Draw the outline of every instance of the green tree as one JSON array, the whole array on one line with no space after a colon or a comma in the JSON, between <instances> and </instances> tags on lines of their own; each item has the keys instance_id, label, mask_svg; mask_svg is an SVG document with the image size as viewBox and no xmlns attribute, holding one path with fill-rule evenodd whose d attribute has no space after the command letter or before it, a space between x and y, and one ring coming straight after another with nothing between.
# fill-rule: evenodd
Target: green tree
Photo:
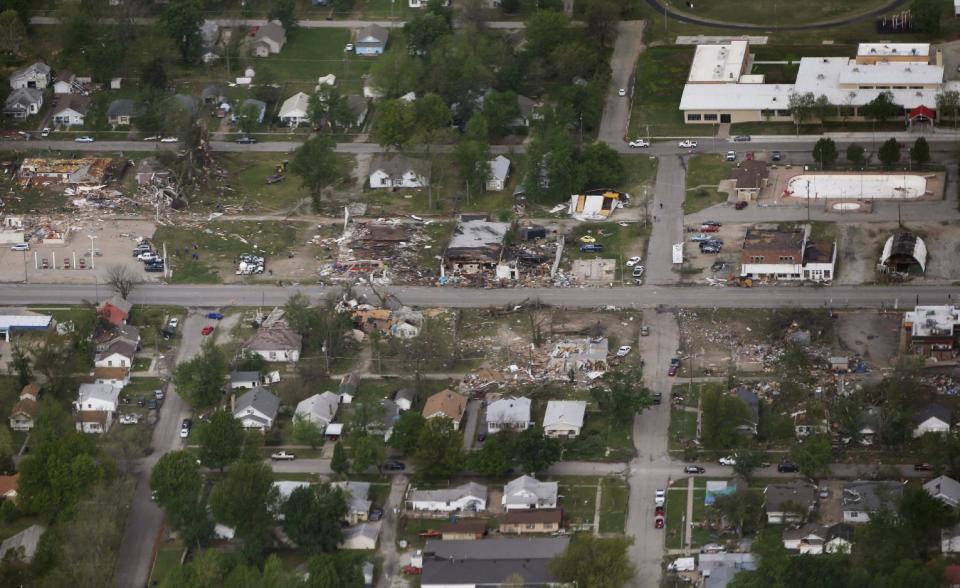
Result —
<instances>
[{"instance_id":1,"label":"green tree","mask_svg":"<svg viewBox=\"0 0 960 588\"><path fill-rule=\"evenodd\" d=\"M18 56L27 40L27 31L25 25L16 10L7 9L0 12L0 53L12 56Z\"/></svg>"},{"instance_id":2,"label":"green tree","mask_svg":"<svg viewBox=\"0 0 960 588\"><path fill-rule=\"evenodd\" d=\"M930 151L928 143L924 137L919 137L910 149L910 159L917 163L918 168L922 168L923 164L930 160Z\"/></svg>"},{"instance_id":3,"label":"green tree","mask_svg":"<svg viewBox=\"0 0 960 588\"><path fill-rule=\"evenodd\" d=\"M363 588L364 584L362 569L364 558L355 556L360 554L338 553L340 554L322 554L312 557L307 563L307 570L309 574L309 579L307 583L307 588Z\"/></svg>"},{"instance_id":4,"label":"green tree","mask_svg":"<svg viewBox=\"0 0 960 588\"><path fill-rule=\"evenodd\" d=\"M490 155L489 146L484 142L464 140L457 145L455 154L460 173L466 185L467 193L478 193L485 190L486 182L490 175Z\"/></svg>"},{"instance_id":5,"label":"green tree","mask_svg":"<svg viewBox=\"0 0 960 588\"><path fill-rule=\"evenodd\" d=\"M728 449L738 445L741 439L737 431L737 427L750 417L749 410L744 402L735 396L712 389L702 391L701 400L701 438L705 447L711 449Z\"/></svg>"},{"instance_id":6,"label":"green tree","mask_svg":"<svg viewBox=\"0 0 960 588\"><path fill-rule=\"evenodd\" d=\"M387 98L397 98L411 91L422 88L422 80L425 74L425 67L422 59L412 55L408 51L398 48L384 52L370 68L370 77L375 88Z\"/></svg>"},{"instance_id":7,"label":"green tree","mask_svg":"<svg viewBox=\"0 0 960 588\"><path fill-rule=\"evenodd\" d=\"M348 472L349 465L344 447L342 443L339 442L335 444L334 449L333 456L331 460L331 469L337 474L342 476Z\"/></svg>"},{"instance_id":8,"label":"green tree","mask_svg":"<svg viewBox=\"0 0 960 588\"><path fill-rule=\"evenodd\" d=\"M556 578L561 581L594 588L622 588L634 578L636 571L635 567L628 557L628 549L634 540L628 537L600 538L587 534L579 533L574 536L563 553L550 562L550 568Z\"/></svg>"},{"instance_id":9,"label":"green tree","mask_svg":"<svg viewBox=\"0 0 960 588\"><path fill-rule=\"evenodd\" d=\"M167 90L168 86L168 79L163 59L159 57L155 57L142 65L140 69L140 83L141 87L154 92L163 92Z\"/></svg>"},{"instance_id":10,"label":"green tree","mask_svg":"<svg viewBox=\"0 0 960 588\"><path fill-rule=\"evenodd\" d=\"M351 453L351 466L353 471L357 473L361 473L374 466L378 466L385 458L385 448L378 438L363 434L359 436L355 435Z\"/></svg>"},{"instance_id":11,"label":"green tree","mask_svg":"<svg viewBox=\"0 0 960 588\"><path fill-rule=\"evenodd\" d=\"M829 465L832 455L832 446L830 438L826 435L820 434L810 436L803 441L795 444L791 450L790 456L797 465L804 476L816 480L829 474Z\"/></svg>"},{"instance_id":12,"label":"green tree","mask_svg":"<svg viewBox=\"0 0 960 588\"><path fill-rule=\"evenodd\" d=\"M198 497L202 483L202 479L196 459L193 455L185 451L173 451L163 455L150 472L150 487L154 493L156 502L165 508L175 501L185 497L190 498Z\"/></svg>"},{"instance_id":13,"label":"green tree","mask_svg":"<svg viewBox=\"0 0 960 588\"><path fill-rule=\"evenodd\" d=\"M291 172L298 176L311 194L315 208L319 207L323 201L322 194L323 190L341 181L347 177L348 173L343 159L334 151L335 143L331 137L323 135L317 135L309 139L295 151L290 167Z\"/></svg>"},{"instance_id":14,"label":"green tree","mask_svg":"<svg viewBox=\"0 0 960 588\"><path fill-rule=\"evenodd\" d=\"M426 421L420 412L409 410L401 413L399 418L394 425L389 441L391 447L402 450L405 453L411 453L416 449L420 433L425 425Z\"/></svg>"},{"instance_id":15,"label":"green tree","mask_svg":"<svg viewBox=\"0 0 960 588\"><path fill-rule=\"evenodd\" d=\"M297 545L308 553L335 552L342 539L340 521L347 517L347 502L343 492L339 489L325 483L295 489L282 507L284 531Z\"/></svg>"},{"instance_id":16,"label":"green tree","mask_svg":"<svg viewBox=\"0 0 960 588\"><path fill-rule=\"evenodd\" d=\"M535 13L525 21L526 50L531 56L545 58L557 47L569 39L570 18L561 12L543 10Z\"/></svg>"},{"instance_id":17,"label":"green tree","mask_svg":"<svg viewBox=\"0 0 960 588\"><path fill-rule=\"evenodd\" d=\"M632 364L613 370L608 370L601 378L599 384L591 388L591 396L597 403L601 410L615 422L624 423L632 422L635 414L641 412L653 403L648 390L642 386L642 370L637 366Z\"/></svg>"},{"instance_id":18,"label":"green tree","mask_svg":"<svg viewBox=\"0 0 960 588\"><path fill-rule=\"evenodd\" d=\"M259 121L260 112L258 107L254 104L247 104L238 108L237 115L237 127L243 134L248 135L256 131Z\"/></svg>"},{"instance_id":19,"label":"green tree","mask_svg":"<svg viewBox=\"0 0 960 588\"><path fill-rule=\"evenodd\" d=\"M813 93L809 92L804 94L794 93L790 94L788 100L788 106L797 128L797 134L799 131L799 126L806 123L814 116L816 108L816 99Z\"/></svg>"},{"instance_id":20,"label":"green tree","mask_svg":"<svg viewBox=\"0 0 960 588\"><path fill-rule=\"evenodd\" d=\"M933 497L924 489L915 487L909 487L904 489L903 495L898 506L898 511L900 515L899 523L911 540L916 556L923 560L928 560L932 552L937 551L939 547L942 529L952 527L957 523L958 517L956 510L948 506L938 499Z\"/></svg>"},{"instance_id":21,"label":"green tree","mask_svg":"<svg viewBox=\"0 0 960 588\"><path fill-rule=\"evenodd\" d=\"M886 169L891 169L895 163L899 161L901 156L899 143L896 139L892 138L884 142L880 147L878 151L878 157Z\"/></svg>"},{"instance_id":22,"label":"green tree","mask_svg":"<svg viewBox=\"0 0 960 588\"><path fill-rule=\"evenodd\" d=\"M295 13L295 0L271 0L270 5L270 10L268 16L268 20L278 20L288 34L297 26L297 21Z\"/></svg>"},{"instance_id":23,"label":"green tree","mask_svg":"<svg viewBox=\"0 0 960 588\"><path fill-rule=\"evenodd\" d=\"M443 417L430 419L424 426L419 437L416 451L411 458L417 469L418 476L429 480L433 479L448 478L462 470L464 464L463 441L460 435L453 427L450 419Z\"/></svg>"},{"instance_id":24,"label":"green tree","mask_svg":"<svg viewBox=\"0 0 960 588\"><path fill-rule=\"evenodd\" d=\"M753 472L763 464L765 456L762 452L751 450L740 450L735 455L736 463L732 466L735 475L743 479L749 483L753 478Z\"/></svg>"},{"instance_id":25,"label":"green tree","mask_svg":"<svg viewBox=\"0 0 960 588\"><path fill-rule=\"evenodd\" d=\"M323 444L324 438L324 433L318 425L301 414L295 414L293 420L291 427L291 436L297 443L309 445L314 449Z\"/></svg>"},{"instance_id":26,"label":"green tree","mask_svg":"<svg viewBox=\"0 0 960 588\"><path fill-rule=\"evenodd\" d=\"M607 144L602 142L598 142L590 145L584 149L581 158L582 175L584 183L583 187L587 189L602 188L613 188L622 184L625 179L625 167L619 154Z\"/></svg>"},{"instance_id":27,"label":"green tree","mask_svg":"<svg viewBox=\"0 0 960 588\"><path fill-rule=\"evenodd\" d=\"M204 5L203 0L170 0L162 17L162 23L168 35L172 38L180 53L181 61L185 63L195 62L198 57L202 46L200 30L204 20Z\"/></svg>"},{"instance_id":28,"label":"green tree","mask_svg":"<svg viewBox=\"0 0 960 588\"><path fill-rule=\"evenodd\" d=\"M493 91L485 95L481 113L486 122L489 134L494 137L503 137L510 132L512 123L521 115L517 94L512 91L501 92Z\"/></svg>"},{"instance_id":29,"label":"green tree","mask_svg":"<svg viewBox=\"0 0 960 588\"><path fill-rule=\"evenodd\" d=\"M210 497L210 505L216 520L235 529L237 537L243 540L248 553L259 554L270 534L274 521L271 512L278 499L278 492L273 483L273 472L269 465L263 462L241 462L231 467L223 481L215 487Z\"/></svg>"},{"instance_id":30,"label":"green tree","mask_svg":"<svg viewBox=\"0 0 960 588\"><path fill-rule=\"evenodd\" d=\"M851 143L846 150L846 159L851 165L857 168L863 169L865 162L865 151L863 146L857 143Z\"/></svg>"},{"instance_id":31,"label":"green tree","mask_svg":"<svg viewBox=\"0 0 960 588\"><path fill-rule=\"evenodd\" d=\"M100 453L92 437L73 431L41 443L20 463L18 487L18 506L26 512L37 514L50 522L60 516L67 517L89 489L105 478L108 472L105 464L100 461Z\"/></svg>"},{"instance_id":32,"label":"green tree","mask_svg":"<svg viewBox=\"0 0 960 588\"><path fill-rule=\"evenodd\" d=\"M887 120L897 115L901 108L894 100L892 92L888 91L884 91L879 94L870 102L859 109L861 114L867 119L879 122Z\"/></svg>"},{"instance_id":33,"label":"green tree","mask_svg":"<svg viewBox=\"0 0 960 588\"><path fill-rule=\"evenodd\" d=\"M31 383L33 379L32 360L29 350L20 343L16 342L11 347L11 351L10 370L16 374L17 378L17 384L20 389Z\"/></svg>"},{"instance_id":34,"label":"green tree","mask_svg":"<svg viewBox=\"0 0 960 588\"><path fill-rule=\"evenodd\" d=\"M451 32L450 24L443 16L430 12L414 16L403 25L404 38L409 52L414 55L427 55L439 40Z\"/></svg>"},{"instance_id":35,"label":"green tree","mask_svg":"<svg viewBox=\"0 0 960 588\"><path fill-rule=\"evenodd\" d=\"M830 102L829 98L825 95L822 94L817 96L814 102L813 111L814 115L821 121L821 125L827 118L837 115L837 107Z\"/></svg>"},{"instance_id":36,"label":"green tree","mask_svg":"<svg viewBox=\"0 0 960 588\"><path fill-rule=\"evenodd\" d=\"M752 489L739 489L734 494L721 496L717 496L713 506L729 522L737 529L738 536L742 537L758 529L762 522L764 514L763 508L764 498L760 491Z\"/></svg>"},{"instance_id":37,"label":"green tree","mask_svg":"<svg viewBox=\"0 0 960 588\"><path fill-rule=\"evenodd\" d=\"M954 127L956 130L958 119L960 116L960 92L953 90L943 90L935 96L937 112L941 121L948 112L954 123Z\"/></svg>"},{"instance_id":38,"label":"green tree","mask_svg":"<svg viewBox=\"0 0 960 588\"><path fill-rule=\"evenodd\" d=\"M237 460L241 456L244 438L244 431L242 425L228 410L218 410L213 413L208 423L201 424L198 428L199 455L203 465L223 471L226 466Z\"/></svg>"},{"instance_id":39,"label":"green tree","mask_svg":"<svg viewBox=\"0 0 960 588\"><path fill-rule=\"evenodd\" d=\"M449 108L440 95L429 93L415 100L413 108L415 123L418 132L428 132L437 129L449 127L451 122L451 113Z\"/></svg>"},{"instance_id":40,"label":"green tree","mask_svg":"<svg viewBox=\"0 0 960 588\"><path fill-rule=\"evenodd\" d=\"M489 127L486 117L481 113L475 113L469 120L465 128L464 137L469 140L486 142L490 136Z\"/></svg>"},{"instance_id":41,"label":"green tree","mask_svg":"<svg viewBox=\"0 0 960 588\"><path fill-rule=\"evenodd\" d=\"M513 461L514 445L509 434L502 432L489 437L479 449L468 454L466 468L483 476L494 477L503 477L510 468Z\"/></svg>"},{"instance_id":42,"label":"green tree","mask_svg":"<svg viewBox=\"0 0 960 588\"><path fill-rule=\"evenodd\" d=\"M940 34L941 28L941 22L943 18L943 3L933 0L914 0L910 7L912 18L914 28L932 38L936 37Z\"/></svg>"},{"instance_id":43,"label":"green tree","mask_svg":"<svg viewBox=\"0 0 960 588\"><path fill-rule=\"evenodd\" d=\"M595 34L603 46L609 46L615 37L615 30L616 24L621 15L621 5L615 0L588 0L585 8L584 15L586 19L588 30Z\"/></svg>"},{"instance_id":44,"label":"green tree","mask_svg":"<svg viewBox=\"0 0 960 588\"><path fill-rule=\"evenodd\" d=\"M378 114L374 121L371 131L372 136L377 143L383 146L400 149L410 141L415 130L415 114L413 108L408 102L397 99L383 101L378 108Z\"/></svg>"},{"instance_id":45,"label":"green tree","mask_svg":"<svg viewBox=\"0 0 960 588\"><path fill-rule=\"evenodd\" d=\"M199 354L192 359L177 366L174 373L173 382L179 394L187 400L193 407L200 408L214 406L220 402L225 380L228 370L228 363L223 351L209 339L203 345Z\"/></svg>"},{"instance_id":46,"label":"green tree","mask_svg":"<svg viewBox=\"0 0 960 588\"><path fill-rule=\"evenodd\" d=\"M533 427L523 431L518 435L514 444L514 455L526 472L531 474L545 471L553 464L559 461L562 454L562 447L559 440L546 436L541 427Z\"/></svg>"},{"instance_id":47,"label":"green tree","mask_svg":"<svg viewBox=\"0 0 960 588\"><path fill-rule=\"evenodd\" d=\"M832 168L838 157L838 152L835 142L829 138L820 138L813 147L813 160L821 164L821 169L827 169Z\"/></svg>"}]
</instances>

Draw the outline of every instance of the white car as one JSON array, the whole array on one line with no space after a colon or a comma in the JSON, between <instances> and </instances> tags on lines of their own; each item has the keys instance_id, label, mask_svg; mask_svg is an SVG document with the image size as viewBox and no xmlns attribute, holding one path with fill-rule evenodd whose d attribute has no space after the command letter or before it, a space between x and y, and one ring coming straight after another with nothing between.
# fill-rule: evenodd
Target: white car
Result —
<instances>
[{"instance_id":1,"label":"white car","mask_svg":"<svg viewBox=\"0 0 960 588\"><path fill-rule=\"evenodd\" d=\"M162 143L175 143L179 141L180 140L176 137L164 137L160 139L161 144Z\"/></svg>"},{"instance_id":2,"label":"white car","mask_svg":"<svg viewBox=\"0 0 960 588\"><path fill-rule=\"evenodd\" d=\"M344 52L353 52L354 50L354 44L352 43L347 43L344 48Z\"/></svg>"},{"instance_id":3,"label":"white car","mask_svg":"<svg viewBox=\"0 0 960 588\"><path fill-rule=\"evenodd\" d=\"M160 259L154 252L148 251L138 256L137 259L144 262L150 261L154 261Z\"/></svg>"},{"instance_id":4,"label":"white car","mask_svg":"<svg viewBox=\"0 0 960 588\"><path fill-rule=\"evenodd\" d=\"M620 88L618 91L618 96L621 97L625 97L626 95L626 89L624 88Z\"/></svg>"},{"instance_id":5,"label":"white car","mask_svg":"<svg viewBox=\"0 0 960 588\"><path fill-rule=\"evenodd\" d=\"M160 139L160 137L158 136L148 136L143 139L143 141L156 141Z\"/></svg>"},{"instance_id":6,"label":"white car","mask_svg":"<svg viewBox=\"0 0 960 588\"><path fill-rule=\"evenodd\" d=\"M642 139L636 139L628 143L629 147L634 148L645 148L650 146L650 142L646 140Z\"/></svg>"},{"instance_id":7,"label":"white car","mask_svg":"<svg viewBox=\"0 0 960 588\"><path fill-rule=\"evenodd\" d=\"M27 251L31 248L30 247L29 243L19 243L15 244L11 247L11 251Z\"/></svg>"},{"instance_id":8,"label":"white car","mask_svg":"<svg viewBox=\"0 0 960 588\"><path fill-rule=\"evenodd\" d=\"M679 142L678 146L681 148L696 148L697 146L697 142L692 140L687 139L680 142Z\"/></svg>"},{"instance_id":9,"label":"white car","mask_svg":"<svg viewBox=\"0 0 960 588\"><path fill-rule=\"evenodd\" d=\"M655 506L663 506L665 503L665 491L662 489L657 489L655 495Z\"/></svg>"},{"instance_id":10,"label":"white car","mask_svg":"<svg viewBox=\"0 0 960 588\"><path fill-rule=\"evenodd\" d=\"M48 127L44 127L41 132L41 137L47 137L51 134L51 129Z\"/></svg>"},{"instance_id":11,"label":"white car","mask_svg":"<svg viewBox=\"0 0 960 588\"><path fill-rule=\"evenodd\" d=\"M732 466L736 465L736 458L733 456L727 456L719 459L720 465L728 466Z\"/></svg>"},{"instance_id":12,"label":"white car","mask_svg":"<svg viewBox=\"0 0 960 588\"><path fill-rule=\"evenodd\" d=\"M735 151L728 151L726 154L726 160L729 161L735 161L737 156Z\"/></svg>"},{"instance_id":13,"label":"white car","mask_svg":"<svg viewBox=\"0 0 960 588\"><path fill-rule=\"evenodd\" d=\"M74 142L85 143L90 143L95 142L94 138L90 136L83 136L75 138Z\"/></svg>"},{"instance_id":14,"label":"white car","mask_svg":"<svg viewBox=\"0 0 960 588\"><path fill-rule=\"evenodd\" d=\"M617 357L624 357L630 353L632 349L632 346L628 346L624 345L626 346L620 346L617 351L616 354Z\"/></svg>"},{"instance_id":15,"label":"white car","mask_svg":"<svg viewBox=\"0 0 960 588\"><path fill-rule=\"evenodd\" d=\"M169 327L175 329L178 327L179 323L179 319L176 317L170 319L168 323Z\"/></svg>"},{"instance_id":16,"label":"white car","mask_svg":"<svg viewBox=\"0 0 960 588\"><path fill-rule=\"evenodd\" d=\"M626 262L626 266L628 267L632 267L636 265L641 261L641 257L637 256L634 256L629 258Z\"/></svg>"}]
</instances>

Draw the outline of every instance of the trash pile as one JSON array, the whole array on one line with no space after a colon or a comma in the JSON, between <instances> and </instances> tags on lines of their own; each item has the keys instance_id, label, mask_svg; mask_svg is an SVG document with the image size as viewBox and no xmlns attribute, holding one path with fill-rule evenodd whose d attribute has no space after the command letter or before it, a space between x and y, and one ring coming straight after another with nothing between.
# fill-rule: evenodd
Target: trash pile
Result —
<instances>
[{"instance_id":1,"label":"trash pile","mask_svg":"<svg viewBox=\"0 0 960 588\"><path fill-rule=\"evenodd\" d=\"M261 256L244 253L239 256L236 261L236 275L244 275L263 274L265 267L265 259Z\"/></svg>"}]
</instances>

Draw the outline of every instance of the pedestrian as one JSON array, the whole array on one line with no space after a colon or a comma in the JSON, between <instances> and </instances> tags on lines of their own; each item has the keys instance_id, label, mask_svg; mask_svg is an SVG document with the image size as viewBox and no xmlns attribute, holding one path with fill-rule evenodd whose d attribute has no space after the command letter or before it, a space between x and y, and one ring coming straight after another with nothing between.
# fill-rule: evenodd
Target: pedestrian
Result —
<instances>
[{"instance_id":1,"label":"pedestrian","mask_svg":"<svg viewBox=\"0 0 960 588\"><path fill-rule=\"evenodd\" d=\"M662 201L659 205L661 209L663 208L663 204Z\"/></svg>"}]
</instances>

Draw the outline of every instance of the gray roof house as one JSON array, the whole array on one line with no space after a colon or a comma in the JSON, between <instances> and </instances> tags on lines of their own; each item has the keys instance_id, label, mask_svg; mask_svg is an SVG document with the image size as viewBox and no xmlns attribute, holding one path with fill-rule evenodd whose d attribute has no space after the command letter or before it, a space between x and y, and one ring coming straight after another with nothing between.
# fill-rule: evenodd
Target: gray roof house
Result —
<instances>
[{"instance_id":1,"label":"gray roof house","mask_svg":"<svg viewBox=\"0 0 960 588\"><path fill-rule=\"evenodd\" d=\"M443 586L459 585L493 587L505 584L510 577L522 576L525 586L543 586L554 585L556 581L550 570L550 562L565 551L569 543L568 537L531 538L523 537L480 540L428 540L423 550L423 570L420 584L425 588L437 588Z\"/></svg>"},{"instance_id":2,"label":"gray roof house","mask_svg":"<svg viewBox=\"0 0 960 588\"><path fill-rule=\"evenodd\" d=\"M892 510L896 508L896 503L903 494L903 483L895 481L873 481L857 480L844 485L842 493L842 502L843 522L850 523L864 523L869 521L871 514L884 509Z\"/></svg>"},{"instance_id":3,"label":"gray roof house","mask_svg":"<svg viewBox=\"0 0 960 588\"><path fill-rule=\"evenodd\" d=\"M408 506L413 510L439 512L474 511L478 512L486 510L488 493L487 487L473 482L469 482L456 487L433 490L411 490L407 499Z\"/></svg>"},{"instance_id":4,"label":"gray roof house","mask_svg":"<svg viewBox=\"0 0 960 588\"><path fill-rule=\"evenodd\" d=\"M203 88L201 95L201 100L205 103L210 104L222 102L225 98L225 96L222 88L214 83Z\"/></svg>"},{"instance_id":5,"label":"gray roof house","mask_svg":"<svg viewBox=\"0 0 960 588\"><path fill-rule=\"evenodd\" d=\"M370 166L369 181L370 188L421 188L429 185L429 180L426 175L427 166L424 161L407 157L403 155L395 153L375 156Z\"/></svg>"},{"instance_id":6,"label":"gray roof house","mask_svg":"<svg viewBox=\"0 0 960 588\"><path fill-rule=\"evenodd\" d=\"M108 123L115 126L130 125L135 115L134 111L135 107L133 100L129 99L121 98L112 101L109 106L107 112Z\"/></svg>"},{"instance_id":7,"label":"gray roof house","mask_svg":"<svg viewBox=\"0 0 960 588\"><path fill-rule=\"evenodd\" d=\"M348 509L347 516L347 522L352 525L362 522L367 520L372 503L369 499L370 482L345 481L333 483L330 485L343 491L347 504Z\"/></svg>"},{"instance_id":8,"label":"gray roof house","mask_svg":"<svg viewBox=\"0 0 960 588\"><path fill-rule=\"evenodd\" d=\"M334 420L338 411L340 398L337 394L327 391L319 394L315 394L301 401L297 406L295 410L295 415L300 416L324 429Z\"/></svg>"},{"instance_id":9,"label":"gray roof house","mask_svg":"<svg viewBox=\"0 0 960 588\"><path fill-rule=\"evenodd\" d=\"M6 559L10 551L14 552L13 558L26 563L30 563L36 553L39 542L46 529L45 527L35 524L28 527L22 531L4 540L0 545L0 560Z\"/></svg>"},{"instance_id":10,"label":"gray roof house","mask_svg":"<svg viewBox=\"0 0 960 588\"><path fill-rule=\"evenodd\" d=\"M236 390L236 389L245 388L251 389L263 384L263 379L259 371L234 371L229 374L229 381L231 389Z\"/></svg>"},{"instance_id":11,"label":"gray roof house","mask_svg":"<svg viewBox=\"0 0 960 588\"><path fill-rule=\"evenodd\" d=\"M757 570L757 558L751 553L705 553L699 555L699 570L703 580L701 586L705 588L725 588L739 572Z\"/></svg>"},{"instance_id":12,"label":"gray roof house","mask_svg":"<svg viewBox=\"0 0 960 588\"><path fill-rule=\"evenodd\" d=\"M180 94L176 94L168 99L170 103L190 114L196 114L198 111L198 107L197 100L191 96Z\"/></svg>"},{"instance_id":13,"label":"gray roof house","mask_svg":"<svg viewBox=\"0 0 960 588\"><path fill-rule=\"evenodd\" d=\"M947 476L940 476L930 480L923 485L924 490L932 497L937 499L954 508L960 505L960 482Z\"/></svg>"},{"instance_id":14,"label":"gray roof house","mask_svg":"<svg viewBox=\"0 0 960 588\"><path fill-rule=\"evenodd\" d=\"M234 418L238 419L245 428L251 428L263 431L269 430L273 425L278 413L280 402L278 398L265 388L259 386L247 391L234 402L233 411Z\"/></svg>"},{"instance_id":15,"label":"gray roof house","mask_svg":"<svg viewBox=\"0 0 960 588\"><path fill-rule=\"evenodd\" d=\"M379 411L375 410L375 414L367 425L366 429L368 433L376 435L382 435L385 442L389 440L392 435L394 426L399 418L400 413L400 409L394 401L389 399L383 399L379 401Z\"/></svg>"},{"instance_id":16,"label":"gray roof house","mask_svg":"<svg viewBox=\"0 0 960 588\"><path fill-rule=\"evenodd\" d=\"M530 476L525 475L511 481L505 485L502 497L502 504L505 510L555 509L557 505L558 487L558 482L542 482Z\"/></svg>"},{"instance_id":17,"label":"gray roof house","mask_svg":"<svg viewBox=\"0 0 960 588\"><path fill-rule=\"evenodd\" d=\"M51 68L43 62L37 62L13 72L9 77L10 86L12 90L29 88L34 89L44 89L49 85L51 78Z\"/></svg>"},{"instance_id":18,"label":"gray roof house","mask_svg":"<svg viewBox=\"0 0 960 588\"><path fill-rule=\"evenodd\" d=\"M949 433L952 415L950 409L938 403L932 403L925 406L913 416L913 421L915 425L913 433L913 437L920 437L928 433L933 433L938 434L945 433Z\"/></svg>"},{"instance_id":19,"label":"gray roof house","mask_svg":"<svg viewBox=\"0 0 960 588\"><path fill-rule=\"evenodd\" d=\"M402 411L411 410L418 396L415 388L403 388L394 393L394 401L399 409Z\"/></svg>"},{"instance_id":20,"label":"gray roof house","mask_svg":"<svg viewBox=\"0 0 960 588\"><path fill-rule=\"evenodd\" d=\"M758 430L759 418L759 407L760 401L758 395L748 388L741 386L736 389L734 393L746 406L749 412L749 416L746 421L737 426L738 433L746 435L756 435Z\"/></svg>"},{"instance_id":21,"label":"gray roof house","mask_svg":"<svg viewBox=\"0 0 960 588\"><path fill-rule=\"evenodd\" d=\"M283 26L277 21L273 21L257 26L251 33L249 41L250 50L255 56L262 57L266 57L272 54L277 54L281 51L287 40L286 32Z\"/></svg>"},{"instance_id":22,"label":"gray roof house","mask_svg":"<svg viewBox=\"0 0 960 588\"><path fill-rule=\"evenodd\" d=\"M255 353L270 362L279 362L284 361L295 362L299 360L303 337L284 324L280 323L269 326L262 326L244 346L247 351Z\"/></svg>"},{"instance_id":23,"label":"gray roof house","mask_svg":"<svg viewBox=\"0 0 960 588\"><path fill-rule=\"evenodd\" d=\"M353 94L346 97L346 103L353 114L354 118L352 122L354 127L358 128L362 127L368 114L368 101L361 95Z\"/></svg>"},{"instance_id":24,"label":"gray roof house","mask_svg":"<svg viewBox=\"0 0 960 588\"><path fill-rule=\"evenodd\" d=\"M3 112L5 116L20 120L24 119L39 112L43 104L43 96L40 90L33 88L19 88L12 91L8 96L4 104Z\"/></svg>"},{"instance_id":25,"label":"gray roof house","mask_svg":"<svg viewBox=\"0 0 960 588\"><path fill-rule=\"evenodd\" d=\"M787 483L768 485L764 490L764 505L767 515L767 521L771 524L796 523L804 521L806 517L816 504L817 496L816 488L811 484L798 480Z\"/></svg>"},{"instance_id":26,"label":"gray roof house","mask_svg":"<svg viewBox=\"0 0 960 588\"><path fill-rule=\"evenodd\" d=\"M342 535L343 539L340 545L340 549L359 550L375 550L381 529L381 522L377 522L363 522L353 526L342 529Z\"/></svg>"},{"instance_id":27,"label":"gray roof house","mask_svg":"<svg viewBox=\"0 0 960 588\"><path fill-rule=\"evenodd\" d=\"M485 186L487 191L502 191L506 186L508 176L511 164L510 160L502 155L498 155L488 162L489 168L489 175Z\"/></svg>"},{"instance_id":28,"label":"gray roof house","mask_svg":"<svg viewBox=\"0 0 960 588\"><path fill-rule=\"evenodd\" d=\"M486 408L486 417L485 421L489 432L493 433L505 430L516 430L520 431L528 429L531 424L531 398L506 396L488 404Z\"/></svg>"},{"instance_id":29,"label":"gray roof house","mask_svg":"<svg viewBox=\"0 0 960 588\"><path fill-rule=\"evenodd\" d=\"M463 215L459 220L448 244L444 259L450 269L465 274L475 273L485 268L489 269L499 264L503 256L507 236L511 224L467 217Z\"/></svg>"},{"instance_id":30,"label":"gray roof house","mask_svg":"<svg viewBox=\"0 0 960 588\"><path fill-rule=\"evenodd\" d=\"M358 55L378 55L382 54L388 41L389 35L389 31L385 28L376 24L371 24L359 30L355 42L355 53Z\"/></svg>"}]
</instances>

